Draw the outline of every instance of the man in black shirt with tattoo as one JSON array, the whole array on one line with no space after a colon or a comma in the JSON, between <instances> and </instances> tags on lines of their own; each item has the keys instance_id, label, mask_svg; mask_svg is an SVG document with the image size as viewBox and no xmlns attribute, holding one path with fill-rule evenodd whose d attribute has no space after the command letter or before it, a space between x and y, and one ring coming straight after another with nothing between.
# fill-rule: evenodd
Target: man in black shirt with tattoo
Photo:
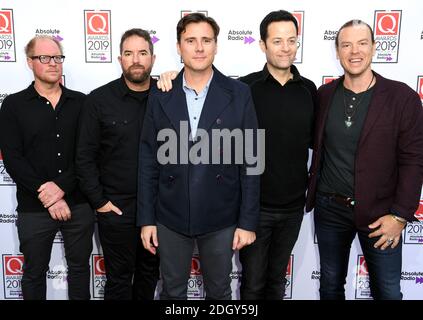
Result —
<instances>
[{"instance_id":1,"label":"man in black shirt with tattoo","mask_svg":"<svg viewBox=\"0 0 423 320\"><path fill-rule=\"evenodd\" d=\"M90 275L89 260L92 249L92 238L94 227L94 213L78 188L74 167L75 141L79 114L86 95L65 88L60 83L64 58L60 43L52 37L38 37L32 39L27 45L25 50L28 64L34 75L34 81L27 89L9 96L4 100L0 113L0 144L6 169L16 183L17 190L18 214L17 226L21 252L24 256L22 284L23 299L46 299L46 273L48 269L53 242L57 232L61 231L64 241L65 254L68 268L69 299L90 299Z\"/></svg>"},{"instance_id":2,"label":"man in black shirt with tattoo","mask_svg":"<svg viewBox=\"0 0 423 320\"><path fill-rule=\"evenodd\" d=\"M158 258L144 249L139 236L140 232L135 223L138 165L139 138L150 88L155 82L150 76L154 61L153 46L148 32L140 29L132 29L125 32L121 39L119 60L123 73L121 77L93 91L87 98L86 106L81 118L76 160L78 176L81 188L97 212L100 241L103 250L107 280L105 288L105 299L122 300L137 299L144 300L153 299L156 286L159 275Z\"/></svg>"}]
</instances>

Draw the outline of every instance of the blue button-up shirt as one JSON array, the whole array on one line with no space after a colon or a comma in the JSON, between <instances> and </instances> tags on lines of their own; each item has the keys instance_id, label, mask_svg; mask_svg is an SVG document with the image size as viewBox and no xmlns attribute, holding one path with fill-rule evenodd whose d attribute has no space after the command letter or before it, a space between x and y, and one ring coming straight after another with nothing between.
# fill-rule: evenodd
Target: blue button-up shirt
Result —
<instances>
[{"instance_id":1,"label":"blue button-up shirt","mask_svg":"<svg viewBox=\"0 0 423 320\"><path fill-rule=\"evenodd\" d=\"M185 93L188 111L189 118L191 129L191 137L193 138L195 137L199 121L204 104L213 75L213 72L209 80L206 85L202 91L198 93L193 89L189 87L183 74L183 89Z\"/></svg>"}]
</instances>

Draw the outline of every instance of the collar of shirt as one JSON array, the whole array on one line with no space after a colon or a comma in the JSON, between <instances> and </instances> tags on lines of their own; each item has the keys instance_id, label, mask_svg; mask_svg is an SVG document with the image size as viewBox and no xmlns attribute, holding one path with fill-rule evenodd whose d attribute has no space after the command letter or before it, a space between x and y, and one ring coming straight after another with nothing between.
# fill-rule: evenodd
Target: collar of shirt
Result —
<instances>
[{"instance_id":1,"label":"collar of shirt","mask_svg":"<svg viewBox=\"0 0 423 320\"><path fill-rule=\"evenodd\" d=\"M195 94L197 98L202 98L206 96L211 82L213 78L214 72L213 70L212 73L206 85L202 91L198 93L193 89L189 87L187 83L185 78L185 74L183 74L183 84L182 82L183 89L186 94Z\"/></svg>"},{"instance_id":2,"label":"collar of shirt","mask_svg":"<svg viewBox=\"0 0 423 320\"><path fill-rule=\"evenodd\" d=\"M291 65L290 70L290 71L293 75L293 79L292 79L287 82L303 82L303 79L302 79L298 70L295 65ZM262 79L263 81L270 80L276 81L269 71L266 63L262 71Z\"/></svg>"},{"instance_id":3,"label":"collar of shirt","mask_svg":"<svg viewBox=\"0 0 423 320\"><path fill-rule=\"evenodd\" d=\"M35 98L39 98L42 97L36 90L34 86L35 82L33 81L27 89L25 93L26 99L30 100ZM61 84L60 85L62 91L61 98L62 99L63 98L67 99L68 98L72 99L78 97L78 95L69 90Z\"/></svg>"},{"instance_id":4,"label":"collar of shirt","mask_svg":"<svg viewBox=\"0 0 423 320\"><path fill-rule=\"evenodd\" d=\"M126 96L131 94L131 91L127 85L124 78L123 74L122 74L119 82L118 83L118 91L122 98ZM150 78L150 83L149 87L146 91L150 90L152 86L156 84L157 82L158 81L151 77Z\"/></svg>"}]
</instances>

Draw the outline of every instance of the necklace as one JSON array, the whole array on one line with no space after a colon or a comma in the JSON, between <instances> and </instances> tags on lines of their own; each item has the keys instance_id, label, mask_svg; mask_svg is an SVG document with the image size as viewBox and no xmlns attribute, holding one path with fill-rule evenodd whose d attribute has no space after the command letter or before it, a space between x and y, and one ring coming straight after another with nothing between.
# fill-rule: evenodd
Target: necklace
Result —
<instances>
[{"instance_id":1,"label":"necklace","mask_svg":"<svg viewBox=\"0 0 423 320\"><path fill-rule=\"evenodd\" d=\"M345 88L343 84L342 87L343 93L344 107L344 111L346 119L344 122L347 128L350 128L354 122L352 119L358 109L358 107L367 93L374 79L374 74L372 74L372 77L370 82L367 88L362 94L360 98L355 106L350 102L348 106L347 105L345 97ZM355 98L355 97L351 98L354 102Z\"/></svg>"}]
</instances>

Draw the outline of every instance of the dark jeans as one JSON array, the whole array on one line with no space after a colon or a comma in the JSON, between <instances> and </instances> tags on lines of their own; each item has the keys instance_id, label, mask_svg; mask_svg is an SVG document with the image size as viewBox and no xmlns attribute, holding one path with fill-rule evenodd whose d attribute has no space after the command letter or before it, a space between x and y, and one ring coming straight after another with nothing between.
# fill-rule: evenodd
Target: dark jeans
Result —
<instances>
[{"instance_id":1,"label":"dark jeans","mask_svg":"<svg viewBox=\"0 0 423 320\"><path fill-rule=\"evenodd\" d=\"M260 212L260 221L259 226L256 232L256 241L252 244L240 250L239 256L242 267L242 275L240 291L240 296L242 300L254 300L258 299L277 300L283 299L285 292L286 281L285 274L292 250L298 237L303 217L303 208L291 211L287 211L283 213L271 213L263 211Z\"/></svg>"},{"instance_id":2,"label":"dark jeans","mask_svg":"<svg viewBox=\"0 0 423 320\"><path fill-rule=\"evenodd\" d=\"M124 212L121 216L113 212L107 213L97 213L100 241L103 251L106 273L105 300L153 300L157 282L159 278L159 264L158 257L150 253L143 248L140 237L140 228L136 227L135 222L135 217L136 201L132 199L128 200L114 201L112 202Z\"/></svg>"},{"instance_id":3,"label":"dark jeans","mask_svg":"<svg viewBox=\"0 0 423 320\"><path fill-rule=\"evenodd\" d=\"M231 300L231 279L229 276L232 269L232 257L233 255L232 244L235 228L234 226L220 230L193 237L188 236L175 232L163 225L157 224L160 260L160 264L163 283L163 289L159 299L166 300L187 300L187 287L191 269L191 264L194 246L196 241L200 257L201 268L207 300Z\"/></svg>"},{"instance_id":4,"label":"dark jeans","mask_svg":"<svg viewBox=\"0 0 423 320\"><path fill-rule=\"evenodd\" d=\"M82 204L71 207L71 219L67 221L53 220L48 212L23 212L18 213L17 227L20 244L20 251L24 254L24 259L22 283L23 298L30 300L46 300L46 273L49 268L49 264L53 242L57 232L60 231L63 237L66 260L68 268L68 291L69 299L74 300L90 300L90 268L89 261L92 250L92 239L94 228L94 213L88 204Z\"/></svg>"},{"instance_id":5,"label":"dark jeans","mask_svg":"<svg viewBox=\"0 0 423 320\"><path fill-rule=\"evenodd\" d=\"M317 194L316 201L316 206L314 210L314 219L320 257L320 269L321 274L320 283L320 298L323 300L345 300L345 291L344 287L348 270L348 264L351 245L357 233L359 240L367 265L369 275L371 295L376 300L399 300L403 298L400 289L401 266L402 260L402 241L393 249L389 247L384 250L377 249L373 247L379 238L368 238L368 232L364 232L356 229L353 220L353 210L345 207L335 202L329 197Z\"/></svg>"}]
</instances>

